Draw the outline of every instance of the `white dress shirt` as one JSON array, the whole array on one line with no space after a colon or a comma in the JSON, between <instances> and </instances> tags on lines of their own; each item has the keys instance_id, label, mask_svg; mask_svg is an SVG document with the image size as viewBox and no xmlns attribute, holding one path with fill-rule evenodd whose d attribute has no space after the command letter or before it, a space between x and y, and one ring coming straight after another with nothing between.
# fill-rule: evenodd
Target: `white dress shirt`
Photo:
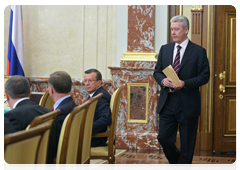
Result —
<instances>
[{"instance_id":1,"label":"white dress shirt","mask_svg":"<svg viewBox=\"0 0 240 170\"><path fill-rule=\"evenodd\" d=\"M189 41L188 37L187 39L180 44L176 43L175 44L173 55L173 63L172 63L173 65L177 52L177 46L180 45L181 46L180 53L180 65L185 51L188 43Z\"/></svg>"},{"instance_id":2,"label":"white dress shirt","mask_svg":"<svg viewBox=\"0 0 240 170\"><path fill-rule=\"evenodd\" d=\"M53 110L55 110L59 105L62 101L69 97L71 97L71 95L66 95L68 96L65 96L61 98L56 101L53 107Z\"/></svg>"},{"instance_id":3,"label":"white dress shirt","mask_svg":"<svg viewBox=\"0 0 240 170\"><path fill-rule=\"evenodd\" d=\"M24 100L29 99L29 97L24 97L26 98L23 98L19 100L14 104L12 109L16 108L17 104Z\"/></svg>"}]
</instances>

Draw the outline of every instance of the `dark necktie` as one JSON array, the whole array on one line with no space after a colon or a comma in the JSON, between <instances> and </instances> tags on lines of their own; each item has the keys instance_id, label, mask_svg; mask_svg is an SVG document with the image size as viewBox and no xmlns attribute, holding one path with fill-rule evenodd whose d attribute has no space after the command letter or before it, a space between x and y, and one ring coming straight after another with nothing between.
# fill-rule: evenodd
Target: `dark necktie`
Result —
<instances>
[{"instance_id":1,"label":"dark necktie","mask_svg":"<svg viewBox=\"0 0 240 170\"><path fill-rule=\"evenodd\" d=\"M181 47L179 44L177 47L177 52L174 62L173 66L174 70L176 73L177 74L178 74L180 63L180 51Z\"/></svg>"},{"instance_id":2,"label":"dark necktie","mask_svg":"<svg viewBox=\"0 0 240 170\"><path fill-rule=\"evenodd\" d=\"M90 99L90 95L89 95L86 100L86 101Z\"/></svg>"},{"instance_id":3,"label":"dark necktie","mask_svg":"<svg viewBox=\"0 0 240 170\"><path fill-rule=\"evenodd\" d=\"M173 65L174 70L176 73L177 75L179 70L180 64L180 51L181 47L179 44L177 47L177 53L175 57L175 59ZM170 92L173 92L177 89L172 88L170 88Z\"/></svg>"}]
</instances>

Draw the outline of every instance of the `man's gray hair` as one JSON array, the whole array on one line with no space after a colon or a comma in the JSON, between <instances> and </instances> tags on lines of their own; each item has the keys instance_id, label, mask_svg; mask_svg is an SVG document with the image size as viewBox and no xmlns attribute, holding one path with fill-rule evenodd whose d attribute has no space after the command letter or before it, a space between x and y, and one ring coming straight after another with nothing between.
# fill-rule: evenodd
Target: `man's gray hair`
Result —
<instances>
[{"instance_id":1,"label":"man's gray hair","mask_svg":"<svg viewBox=\"0 0 240 170\"><path fill-rule=\"evenodd\" d=\"M181 25L183 28L183 29L187 27L189 30L189 21L187 17L179 15L172 17L170 21L170 23L175 22L181 21Z\"/></svg>"},{"instance_id":2,"label":"man's gray hair","mask_svg":"<svg viewBox=\"0 0 240 170\"><path fill-rule=\"evenodd\" d=\"M12 99L17 99L27 97L31 96L30 95L29 91L30 89L30 84L28 80L23 76L17 75L15 75L11 77L6 81L5 86L5 90L9 95Z\"/></svg>"},{"instance_id":3,"label":"man's gray hair","mask_svg":"<svg viewBox=\"0 0 240 170\"><path fill-rule=\"evenodd\" d=\"M50 75L49 79L48 80L48 84L52 86L57 93L62 93L66 94L70 92L71 90L72 84L72 80L70 75L65 71L57 71L51 74Z\"/></svg>"}]
</instances>

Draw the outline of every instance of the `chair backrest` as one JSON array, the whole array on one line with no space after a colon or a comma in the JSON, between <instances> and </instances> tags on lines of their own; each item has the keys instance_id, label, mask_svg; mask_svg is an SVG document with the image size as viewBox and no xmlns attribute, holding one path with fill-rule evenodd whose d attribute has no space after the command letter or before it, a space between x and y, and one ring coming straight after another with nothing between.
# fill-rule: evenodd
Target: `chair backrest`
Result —
<instances>
[{"instance_id":1,"label":"chair backrest","mask_svg":"<svg viewBox=\"0 0 240 170\"><path fill-rule=\"evenodd\" d=\"M54 106L54 101L52 99L49 94L49 91L46 91L44 95L42 97L39 103L39 105L47 108L50 110L52 110L53 104Z\"/></svg>"},{"instance_id":2,"label":"chair backrest","mask_svg":"<svg viewBox=\"0 0 240 170\"><path fill-rule=\"evenodd\" d=\"M62 110L58 109L57 110L50 112L40 116L35 117L30 124L26 129L26 130L30 130L29 129L40 125L45 123L49 123L52 128L52 126L53 122L56 116L62 112L60 111ZM46 158L47 152L46 147L48 150L48 144L50 135L50 131L46 133L41 142L40 149L38 153L38 158L37 162L38 164L42 164L46 163L47 157Z\"/></svg>"},{"instance_id":3,"label":"chair backrest","mask_svg":"<svg viewBox=\"0 0 240 170\"><path fill-rule=\"evenodd\" d=\"M88 109L90 102L86 102L81 105L76 107L72 110L70 114L68 114L63 123L59 139L57 154L56 163L59 164L76 164L77 162L78 149L79 141L79 136L82 132L84 130L82 124L86 122L84 120L83 122L85 110ZM80 139L80 140L84 140L82 139Z\"/></svg>"},{"instance_id":4,"label":"chair backrest","mask_svg":"<svg viewBox=\"0 0 240 170\"><path fill-rule=\"evenodd\" d=\"M115 139L116 131L117 122L118 116L119 107L121 95L121 93L123 89L126 85L127 84L124 84L118 88L113 94L111 98L110 105L111 110L112 114L112 121L109 128L110 129L109 142L110 143L112 142L113 143Z\"/></svg>"},{"instance_id":5,"label":"chair backrest","mask_svg":"<svg viewBox=\"0 0 240 170\"><path fill-rule=\"evenodd\" d=\"M90 163L91 149L92 130L93 126L93 122L96 106L99 100L103 95L103 93L101 93L89 99L91 103L88 109L86 116L85 124L84 133L79 136L81 137L79 138L83 138L82 144L80 142L79 145L80 145L79 148L78 160L78 164L81 164ZM81 135L85 135L83 137Z\"/></svg>"},{"instance_id":6,"label":"chair backrest","mask_svg":"<svg viewBox=\"0 0 240 170\"><path fill-rule=\"evenodd\" d=\"M50 124L50 129L47 130L42 137L42 138L39 145L37 154L36 163L37 164L46 164L47 160L48 147L50 134L52 124ZM38 126L44 125L42 124Z\"/></svg>"},{"instance_id":7,"label":"chair backrest","mask_svg":"<svg viewBox=\"0 0 240 170\"><path fill-rule=\"evenodd\" d=\"M40 116L35 117L31 122L30 124L27 128L27 129L38 126L39 125L45 123L49 123L51 126L53 122L57 115L61 113L61 111L62 110L58 109L57 110L44 114Z\"/></svg>"},{"instance_id":8,"label":"chair backrest","mask_svg":"<svg viewBox=\"0 0 240 170\"><path fill-rule=\"evenodd\" d=\"M26 130L21 131L5 135L4 138L4 158L7 163L12 164L34 164L38 162L38 159L41 160L41 158L38 158L38 153L40 148L43 149L48 149L46 148L40 147L41 143L47 135L45 134L50 131L50 127L52 127L47 123L30 129L26 131ZM47 152L45 151L41 151L45 153Z\"/></svg>"}]
</instances>

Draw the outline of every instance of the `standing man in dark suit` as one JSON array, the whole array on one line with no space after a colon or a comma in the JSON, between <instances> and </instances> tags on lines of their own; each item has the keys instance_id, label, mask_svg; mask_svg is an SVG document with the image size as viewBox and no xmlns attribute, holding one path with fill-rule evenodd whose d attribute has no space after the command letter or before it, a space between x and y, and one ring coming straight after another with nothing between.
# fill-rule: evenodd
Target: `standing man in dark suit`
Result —
<instances>
[{"instance_id":1,"label":"standing man in dark suit","mask_svg":"<svg viewBox=\"0 0 240 170\"><path fill-rule=\"evenodd\" d=\"M160 97L157 109L157 113L159 114L159 129L158 140L162 146L166 157L171 164L188 164L192 163L196 139L198 123L198 119L200 112L201 105L199 87L207 83L210 77L209 64L205 49L191 42L187 36L189 29L189 22L187 18L183 16L175 16L170 20L171 24L171 35L174 42L169 44L163 45L160 50L158 57L158 59L153 76L157 82L161 87ZM170 79L165 76L162 70L171 64L173 66L182 84L177 85ZM178 127L179 124L179 128L181 143L181 148L180 152L176 147L175 144ZM175 58L178 58L175 63L174 64Z\"/></svg>"},{"instance_id":2,"label":"standing man in dark suit","mask_svg":"<svg viewBox=\"0 0 240 170\"><path fill-rule=\"evenodd\" d=\"M92 135L96 135L95 134L100 132L104 132L107 130L107 126L110 125L111 121L111 114L110 105L111 95L101 86L102 82L102 76L100 72L96 69L90 69L85 71L84 81L84 85L85 89L89 94L89 98L95 96L100 93L103 93L103 97L100 98L96 106L93 125ZM103 137L101 138L92 138L91 146L93 147L100 146L106 146L107 137Z\"/></svg>"},{"instance_id":3,"label":"standing man in dark suit","mask_svg":"<svg viewBox=\"0 0 240 170\"><path fill-rule=\"evenodd\" d=\"M12 110L4 114L5 120L10 122L16 131L18 131L25 130L27 127L36 116L39 116L44 114L50 112L50 110L39 105L30 100L30 85L28 80L24 77L19 75L15 75L8 79L6 83L5 84L5 93L7 100L8 103L12 109Z\"/></svg>"}]
</instances>

